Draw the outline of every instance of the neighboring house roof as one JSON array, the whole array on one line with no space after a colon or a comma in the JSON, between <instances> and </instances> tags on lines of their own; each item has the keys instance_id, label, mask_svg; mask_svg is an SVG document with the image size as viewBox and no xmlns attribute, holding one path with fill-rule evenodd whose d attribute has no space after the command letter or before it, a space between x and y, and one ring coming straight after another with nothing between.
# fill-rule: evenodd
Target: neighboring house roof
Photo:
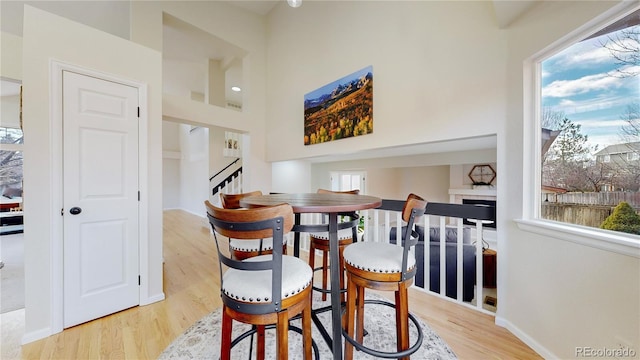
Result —
<instances>
[{"instance_id":1,"label":"neighboring house roof","mask_svg":"<svg viewBox=\"0 0 640 360\"><path fill-rule=\"evenodd\" d=\"M542 154L543 158L544 156L548 151L551 146L557 137L561 132L560 130L552 130L544 128L542 128L542 134L541 138L542 142Z\"/></svg>"},{"instance_id":2,"label":"neighboring house roof","mask_svg":"<svg viewBox=\"0 0 640 360\"><path fill-rule=\"evenodd\" d=\"M621 154L633 152L640 152L640 142L632 142L628 143L610 145L597 152L595 155L596 156L606 155Z\"/></svg>"},{"instance_id":3,"label":"neighboring house roof","mask_svg":"<svg viewBox=\"0 0 640 360\"><path fill-rule=\"evenodd\" d=\"M541 188L542 192L545 193L566 193L567 191L566 189L557 187L542 185Z\"/></svg>"}]
</instances>

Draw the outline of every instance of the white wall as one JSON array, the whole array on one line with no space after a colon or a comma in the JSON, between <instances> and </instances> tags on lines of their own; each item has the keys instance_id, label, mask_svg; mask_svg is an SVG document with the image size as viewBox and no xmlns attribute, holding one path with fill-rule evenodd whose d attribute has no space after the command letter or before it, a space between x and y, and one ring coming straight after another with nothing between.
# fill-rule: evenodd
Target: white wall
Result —
<instances>
[{"instance_id":1,"label":"white wall","mask_svg":"<svg viewBox=\"0 0 640 360\"><path fill-rule=\"evenodd\" d=\"M491 1L456 2L440 1L311 1L298 8L277 7L269 15L267 44L268 54L268 104L274 104L267 108L267 158L273 162L332 154L350 153L359 150L494 134L506 118L506 71L506 33L496 28ZM374 91L374 134L309 146L303 145L303 102L305 94L353 72L369 65L373 65Z\"/></svg>"},{"instance_id":2,"label":"white wall","mask_svg":"<svg viewBox=\"0 0 640 360\"><path fill-rule=\"evenodd\" d=\"M179 124L174 122L163 121L163 132L162 136L163 154L163 174L162 178L163 196L163 209L175 209L180 207L180 164L182 156L180 145Z\"/></svg>"},{"instance_id":3,"label":"white wall","mask_svg":"<svg viewBox=\"0 0 640 360\"><path fill-rule=\"evenodd\" d=\"M311 166L307 161L285 161L281 162L273 163L272 168L272 188L257 188L264 193L274 192L289 193L297 192L301 193L310 192L315 192L317 189L312 189L311 184L312 175Z\"/></svg>"},{"instance_id":4,"label":"white wall","mask_svg":"<svg viewBox=\"0 0 640 360\"><path fill-rule=\"evenodd\" d=\"M531 78L522 70L526 60L618 3L614 1L587 2L559 1L542 3L510 26L508 33L508 95L506 103L509 121L505 123L504 130L499 132L498 152L499 176L503 176L498 189L498 234L503 234L498 246L499 321L531 345L546 358L576 358L575 348L579 346L619 349L618 343L625 343L636 351L636 357L640 350L640 259L607 251L568 241L568 235L559 233L548 236L539 235L519 229L513 219L523 218L524 200L533 191L526 186L532 182L524 176L523 159L533 141L532 131L539 131L524 124L532 100L530 93L522 90L531 87Z\"/></svg>"},{"instance_id":5,"label":"white wall","mask_svg":"<svg viewBox=\"0 0 640 360\"><path fill-rule=\"evenodd\" d=\"M60 169L55 169L52 157L52 139L55 130L50 121L51 114L50 93L51 82L50 73L51 59L79 66L147 84L148 117L147 152L148 159L147 170L141 177L148 179L146 199L147 212L140 215L148 220L148 256L141 259L142 272L149 275L143 279L143 288L147 290L140 302L145 303L163 298L162 273L162 191L160 179L162 175L161 120L161 53L122 39L30 7L25 7L22 66L24 91L23 96L24 131L26 140L24 145L25 275L25 340L30 341L47 336L54 330L52 307L53 286L52 279L52 254L61 250L51 247L56 243L54 225L60 222L59 208L53 208L60 189L51 188L60 174Z\"/></svg>"},{"instance_id":6,"label":"white wall","mask_svg":"<svg viewBox=\"0 0 640 360\"><path fill-rule=\"evenodd\" d=\"M180 146L182 150L182 158L180 164L180 208L199 216L204 216L204 201L209 199L209 128L199 127L192 129L190 125L179 124Z\"/></svg>"},{"instance_id":7,"label":"white wall","mask_svg":"<svg viewBox=\"0 0 640 360\"><path fill-rule=\"evenodd\" d=\"M11 79L18 80L22 80L22 37L17 36L6 32L0 32L0 76Z\"/></svg>"},{"instance_id":8,"label":"white wall","mask_svg":"<svg viewBox=\"0 0 640 360\"><path fill-rule=\"evenodd\" d=\"M38 8L47 12L61 16L65 18L120 37L124 39L129 39L129 33L130 29L129 24L129 4L125 1L92 1L88 2L80 1L47 1L14 0L10 1L3 1L1 5L0 17L0 21L3 31L9 32L18 36L22 36L23 26L23 8L25 4Z\"/></svg>"}]
</instances>

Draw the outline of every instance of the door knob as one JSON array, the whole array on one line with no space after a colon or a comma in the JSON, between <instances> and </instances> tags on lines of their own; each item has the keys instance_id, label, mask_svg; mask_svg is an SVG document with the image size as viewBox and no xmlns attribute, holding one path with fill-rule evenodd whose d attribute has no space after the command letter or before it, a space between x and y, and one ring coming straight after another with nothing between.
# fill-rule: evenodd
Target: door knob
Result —
<instances>
[{"instance_id":1,"label":"door knob","mask_svg":"<svg viewBox=\"0 0 640 360\"><path fill-rule=\"evenodd\" d=\"M73 207L68 211L73 215L77 215L81 213L82 211L83 210L79 207Z\"/></svg>"}]
</instances>

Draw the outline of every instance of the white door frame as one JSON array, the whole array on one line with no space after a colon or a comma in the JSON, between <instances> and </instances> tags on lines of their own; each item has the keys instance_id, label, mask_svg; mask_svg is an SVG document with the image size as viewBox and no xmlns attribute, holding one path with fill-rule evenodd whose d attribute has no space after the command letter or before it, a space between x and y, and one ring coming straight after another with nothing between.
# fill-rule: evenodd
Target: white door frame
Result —
<instances>
[{"instance_id":1,"label":"white door frame","mask_svg":"<svg viewBox=\"0 0 640 360\"><path fill-rule=\"evenodd\" d=\"M50 169L51 189L51 242L51 333L55 334L63 330L63 238L63 219L60 212L63 207L63 149L62 126L63 122L62 99L63 71L69 71L134 87L138 89L140 110L138 143L139 149L139 188L140 192L139 213L139 268L141 280L139 291L140 305L149 303L149 292L148 283L149 275L148 266L149 250L148 227L148 141L147 137L148 129L147 85L142 83L55 60L50 60L50 118L51 134L50 153L52 165Z\"/></svg>"}]
</instances>

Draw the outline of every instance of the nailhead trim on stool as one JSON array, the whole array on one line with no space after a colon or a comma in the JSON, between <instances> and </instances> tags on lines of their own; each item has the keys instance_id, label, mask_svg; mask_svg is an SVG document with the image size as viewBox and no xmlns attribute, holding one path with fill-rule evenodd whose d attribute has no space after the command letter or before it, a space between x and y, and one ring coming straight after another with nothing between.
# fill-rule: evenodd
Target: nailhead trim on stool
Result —
<instances>
[{"instance_id":1,"label":"nailhead trim on stool","mask_svg":"<svg viewBox=\"0 0 640 360\"><path fill-rule=\"evenodd\" d=\"M351 239L353 235L353 232L351 228L345 228L347 229L342 229L338 230L338 240L342 240ZM329 236L328 232L316 232L314 233L310 233L310 236L317 239L329 241Z\"/></svg>"},{"instance_id":2,"label":"nailhead trim on stool","mask_svg":"<svg viewBox=\"0 0 640 360\"><path fill-rule=\"evenodd\" d=\"M403 247L386 243L364 242L360 242L352 244L345 248L343 255L345 262L357 268L371 272L386 273L400 273L402 263ZM407 260L408 268L412 269L416 263L415 257L411 252Z\"/></svg>"},{"instance_id":3,"label":"nailhead trim on stool","mask_svg":"<svg viewBox=\"0 0 640 360\"><path fill-rule=\"evenodd\" d=\"M234 269L228 269L223 276L223 282L224 286L222 290L225 294L236 299L248 302L270 302L272 289L271 286L271 270L257 271L252 272L251 276L247 276L246 271L241 271ZM285 256L283 257L282 280L282 299L292 296L302 291L311 283L312 277L312 272L309 266L302 259ZM263 261L268 260L273 256L269 254L253 257L243 261Z\"/></svg>"},{"instance_id":4,"label":"nailhead trim on stool","mask_svg":"<svg viewBox=\"0 0 640 360\"><path fill-rule=\"evenodd\" d=\"M230 239L229 244L230 248L233 250L243 251L247 252L254 251L260 251L260 239L252 240L244 240ZM267 251L273 249L273 238L266 238L262 240L262 251ZM286 239L284 239L283 244L284 246L286 243Z\"/></svg>"}]
</instances>

